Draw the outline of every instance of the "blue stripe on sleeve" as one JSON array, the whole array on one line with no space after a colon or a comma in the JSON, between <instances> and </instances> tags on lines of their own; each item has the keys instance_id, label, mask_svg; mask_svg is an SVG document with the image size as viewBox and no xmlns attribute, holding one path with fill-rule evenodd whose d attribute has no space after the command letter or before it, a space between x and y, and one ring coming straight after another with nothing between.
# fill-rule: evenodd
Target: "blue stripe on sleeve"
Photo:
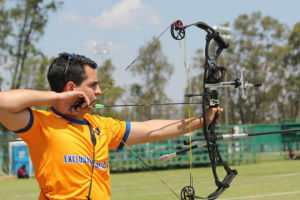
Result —
<instances>
[{"instance_id":1,"label":"blue stripe on sleeve","mask_svg":"<svg viewBox=\"0 0 300 200\"><path fill-rule=\"evenodd\" d=\"M18 133L22 133L27 131L32 127L34 119L32 111L30 108L27 108L28 112L29 110L30 115L30 119L26 127L22 129L15 131L14 132L18 134Z\"/></svg>"},{"instance_id":2,"label":"blue stripe on sleeve","mask_svg":"<svg viewBox=\"0 0 300 200\"><path fill-rule=\"evenodd\" d=\"M120 150L122 150L124 146L124 143L126 143L128 137L130 132L131 127L131 123L126 121L126 128L125 133L120 144L119 145L117 149Z\"/></svg>"}]
</instances>

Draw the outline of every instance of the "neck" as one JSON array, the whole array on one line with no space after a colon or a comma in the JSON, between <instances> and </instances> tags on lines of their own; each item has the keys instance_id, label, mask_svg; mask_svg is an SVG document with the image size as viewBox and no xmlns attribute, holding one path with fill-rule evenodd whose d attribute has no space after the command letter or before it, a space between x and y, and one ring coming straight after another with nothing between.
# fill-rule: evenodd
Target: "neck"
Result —
<instances>
[{"instance_id":1,"label":"neck","mask_svg":"<svg viewBox=\"0 0 300 200\"><path fill-rule=\"evenodd\" d=\"M87 112L79 112L79 113L75 115L62 113L58 108L57 110L54 106L53 108L51 108L53 112L62 117L67 119L79 121L84 121L84 117Z\"/></svg>"},{"instance_id":2,"label":"neck","mask_svg":"<svg viewBox=\"0 0 300 200\"><path fill-rule=\"evenodd\" d=\"M80 113L76 115L71 115L65 114L65 116L71 119L77 120L80 121L84 121L84 114Z\"/></svg>"}]
</instances>

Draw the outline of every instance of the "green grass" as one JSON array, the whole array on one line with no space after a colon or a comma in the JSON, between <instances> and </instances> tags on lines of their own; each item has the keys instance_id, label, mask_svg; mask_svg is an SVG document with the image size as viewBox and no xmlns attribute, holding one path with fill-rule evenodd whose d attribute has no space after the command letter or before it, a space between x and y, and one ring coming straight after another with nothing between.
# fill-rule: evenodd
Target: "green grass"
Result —
<instances>
[{"instance_id":1,"label":"green grass","mask_svg":"<svg viewBox=\"0 0 300 200\"><path fill-rule=\"evenodd\" d=\"M232 167L238 170L238 175L232 183L230 188L219 198L221 199L233 199L238 200L242 199L271 200L281 200L285 199L292 200L300 200L300 161L289 161L284 161L270 162L255 164L238 166ZM157 179L162 177L169 186L179 194L183 186L189 184L189 170L167 170L165 171L159 171L154 174L150 172L144 173L118 174L114 174L112 177L112 199L117 200L138 200L136 199L151 200L176 199L175 195L171 194L165 186ZM196 194L203 196L207 195L216 189L212 175L211 168L198 168L192 170Z\"/></svg>"},{"instance_id":2,"label":"green grass","mask_svg":"<svg viewBox=\"0 0 300 200\"><path fill-rule=\"evenodd\" d=\"M239 173L232 183L231 186L219 199L228 200L242 200L246 199L263 200L300 200L300 161L293 161L287 160L285 161L267 162L248 165L234 166L233 168L237 169ZM125 173L117 174L112 174L112 200L169 200L176 199L175 195L170 192L158 179L162 179L175 191L179 194L182 187L189 184L189 169L180 169L178 170L172 170L156 171L154 175L152 172ZM38 186L35 179L23 180L2 178L0 181L0 199L15 200L15 199L30 200L37 199L39 192ZM216 189L210 168L194 168L192 171L196 193L203 197Z\"/></svg>"}]
</instances>

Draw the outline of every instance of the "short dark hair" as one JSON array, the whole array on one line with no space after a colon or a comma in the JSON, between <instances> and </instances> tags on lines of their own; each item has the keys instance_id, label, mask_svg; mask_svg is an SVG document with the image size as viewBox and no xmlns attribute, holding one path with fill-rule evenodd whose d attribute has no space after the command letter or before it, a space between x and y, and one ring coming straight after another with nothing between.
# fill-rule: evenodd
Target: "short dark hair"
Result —
<instances>
[{"instance_id":1,"label":"short dark hair","mask_svg":"<svg viewBox=\"0 0 300 200\"><path fill-rule=\"evenodd\" d=\"M63 92L63 88L64 88L67 82L72 81L77 85L79 85L87 78L84 67L85 66L87 65L92 68L95 69L97 68L97 63L88 58L82 55L65 53L61 53L58 57L54 59L54 60L50 66L48 71L47 78L50 85L52 91L59 92Z\"/></svg>"}]
</instances>

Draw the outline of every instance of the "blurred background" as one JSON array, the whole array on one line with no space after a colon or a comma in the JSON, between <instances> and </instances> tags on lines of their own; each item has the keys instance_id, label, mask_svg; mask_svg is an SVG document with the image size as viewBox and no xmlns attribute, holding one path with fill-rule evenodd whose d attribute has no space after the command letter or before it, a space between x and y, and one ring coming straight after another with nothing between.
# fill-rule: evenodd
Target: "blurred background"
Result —
<instances>
[{"instance_id":1,"label":"blurred background","mask_svg":"<svg viewBox=\"0 0 300 200\"><path fill-rule=\"evenodd\" d=\"M101 88L106 91L99 99L99 103L106 105L188 102L183 95L187 93L201 93L204 61L205 32L195 27L186 29L186 41L175 41L170 34L169 27L175 20L181 20L186 25L201 21L215 28L231 46L221 54L218 64L227 67L226 81L231 81L238 77L241 69L245 69L245 77L247 81L263 83L260 88L250 89L246 100L241 99L239 90L225 89L220 91L220 105L224 110L218 130L219 134L299 128L300 116L300 2L296 0L285 1L279 0L262 0L243 1L235 0L219 1L215 0L207 1L191 0L187 1L169 0L160 1L120 0L103 1L95 0L82 1L78 0L0 0L0 87L2 91L23 88L42 90L49 90L46 75L51 61L60 53L65 52L85 55L98 63L97 71ZM227 161L232 164L247 164L261 161L288 160L290 151L300 154L299 132L290 134L267 136L226 142L221 144ZM94 111L98 114L129 121L136 120L140 121L156 118L176 118L187 117L189 108L192 116L198 116L202 114L201 105L188 106L176 105L171 106L121 107L109 107ZM0 126L0 172L3 177L16 174L16 169L25 164L29 173L33 174L26 144L20 142L18 136ZM155 158L167 152L182 148L184 137L164 142L133 147L150 162ZM142 163L137 162L133 155L126 151L111 153L112 171L129 171L143 170ZM158 169L172 167L187 167L189 159L187 155L164 164L152 163L151 166ZM195 152L195 165L200 166L209 164L206 150L202 149ZM185 52L189 69L189 76L185 77L184 56ZM202 131L193 133L194 137L202 138ZM133 60L137 60L126 72L125 69ZM201 98L191 98L191 102L201 102Z\"/></svg>"}]
</instances>

